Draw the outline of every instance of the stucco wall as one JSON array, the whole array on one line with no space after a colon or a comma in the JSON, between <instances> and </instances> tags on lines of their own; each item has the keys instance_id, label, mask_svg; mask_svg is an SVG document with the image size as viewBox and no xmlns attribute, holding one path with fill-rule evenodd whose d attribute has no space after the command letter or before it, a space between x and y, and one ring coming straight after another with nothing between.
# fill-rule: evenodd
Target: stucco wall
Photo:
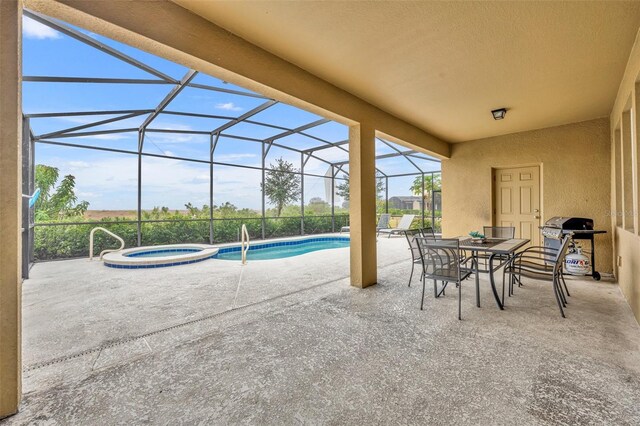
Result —
<instances>
[{"instance_id":1,"label":"stucco wall","mask_svg":"<svg viewBox=\"0 0 640 426\"><path fill-rule=\"evenodd\" d=\"M640 321L640 285L638 285L638 277L640 277L640 238L631 232L618 227L616 230L615 247L615 253L623 258L621 266L617 268L617 277L620 288L622 292L625 296L638 321Z\"/></svg>"},{"instance_id":2,"label":"stucco wall","mask_svg":"<svg viewBox=\"0 0 640 426\"><path fill-rule=\"evenodd\" d=\"M21 216L22 212L21 181L21 142L22 134L21 111L21 27L22 3L16 0L10 1L0 0L0 173L2 177L0 181L0 257L0 419L18 411L21 397L21 295L22 291L21 278Z\"/></svg>"},{"instance_id":3,"label":"stucco wall","mask_svg":"<svg viewBox=\"0 0 640 426\"><path fill-rule=\"evenodd\" d=\"M612 272L612 251L610 215L610 144L609 119L604 118L584 122L456 144L452 144L452 158L442 162L443 209L443 233L448 236L463 235L482 226L492 224L492 168L530 165L541 164L541 208L543 221L554 216L576 216L593 218L597 228L607 230L607 234L596 238L596 266L600 272Z\"/></svg>"},{"instance_id":4,"label":"stucco wall","mask_svg":"<svg viewBox=\"0 0 640 426\"><path fill-rule=\"evenodd\" d=\"M631 163L626 163L626 167L631 167L633 178L637 182L632 191L626 191L626 196L631 196L633 201L631 207L631 217L627 216L626 220L634 220L634 226L626 226L631 230L626 230L619 226L615 226L614 245L615 251L614 256L621 258L621 265L616 268L616 275L620 287L635 315L636 319L640 322L640 223L638 223L638 213L640 209L640 194L637 183L638 175L638 158L634 158ZM638 150L638 130L640 130L640 119L637 112L640 96L640 30L636 38L636 42L630 54L626 69L620 85L615 103L610 116L610 127L615 130L621 122L625 112L631 111L631 115L634 119L627 123L628 130L621 133L628 135L630 128L634 129L628 139L633 149ZM611 132L611 159L617 173L612 173L610 177L611 187L611 210L627 209L623 202L622 179L624 175L624 168L620 158L614 158L617 146L619 152L621 144L616 138L615 132ZM616 221L612 220L614 227Z\"/></svg>"}]
</instances>

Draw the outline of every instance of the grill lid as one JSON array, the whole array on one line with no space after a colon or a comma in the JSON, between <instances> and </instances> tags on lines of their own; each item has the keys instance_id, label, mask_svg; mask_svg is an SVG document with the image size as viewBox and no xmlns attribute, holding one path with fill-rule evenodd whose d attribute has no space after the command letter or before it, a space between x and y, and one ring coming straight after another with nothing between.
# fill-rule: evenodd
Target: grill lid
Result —
<instances>
[{"instance_id":1,"label":"grill lid","mask_svg":"<svg viewBox=\"0 0 640 426\"><path fill-rule=\"evenodd\" d=\"M559 229L570 230L594 230L594 223L593 219L586 218L572 217L553 217L545 223L545 227L555 228Z\"/></svg>"}]
</instances>

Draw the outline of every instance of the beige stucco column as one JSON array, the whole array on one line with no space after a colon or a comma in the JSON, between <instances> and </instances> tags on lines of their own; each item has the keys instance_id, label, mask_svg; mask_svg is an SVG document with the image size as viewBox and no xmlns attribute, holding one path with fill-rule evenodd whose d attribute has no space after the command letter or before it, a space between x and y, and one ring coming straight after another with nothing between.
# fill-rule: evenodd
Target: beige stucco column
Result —
<instances>
[{"instance_id":1,"label":"beige stucco column","mask_svg":"<svg viewBox=\"0 0 640 426\"><path fill-rule=\"evenodd\" d=\"M375 176L375 130L371 127L364 125L355 125L350 127L349 134L349 175L350 197L350 270L351 284L357 287L364 288L377 283L376 211Z\"/></svg>"},{"instance_id":2,"label":"beige stucco column","mask_svg":"<svg viewBox=\"0 0 640 426\"><path fill-rule=\"evenodd\" d=\"M21 394L21 251L21 100L21 26L22 4L21 0L0 0L0 418L13 414L18 410Z\"/></svg>"}]
</instances>

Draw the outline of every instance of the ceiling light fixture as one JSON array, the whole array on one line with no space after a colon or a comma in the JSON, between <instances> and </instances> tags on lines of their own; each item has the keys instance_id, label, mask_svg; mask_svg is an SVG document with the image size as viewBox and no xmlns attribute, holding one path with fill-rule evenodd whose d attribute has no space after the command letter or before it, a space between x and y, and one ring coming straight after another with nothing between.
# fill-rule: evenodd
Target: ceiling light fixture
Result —
<instances>
[{"instance_id":1,"label":"ceiling light fixture","mask_svg":"<svg viewBox=\"0 0 640 426\"><path fill-rule=\"evenodd\" d=\"M491 112L493 116L494 120L500 120L504 119L506 114L507 110L506 108L499 108L501 109L496 109L491 111Z\"/></svg>"}]
</instances>

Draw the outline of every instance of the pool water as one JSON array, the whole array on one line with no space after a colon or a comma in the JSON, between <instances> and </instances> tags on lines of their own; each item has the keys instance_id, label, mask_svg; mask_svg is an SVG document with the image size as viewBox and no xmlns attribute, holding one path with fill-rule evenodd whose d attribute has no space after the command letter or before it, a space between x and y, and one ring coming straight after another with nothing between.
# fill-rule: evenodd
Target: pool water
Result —
<instances>
[{"instance_id":1,"label":"pool water","mask_svg":"<svg viewBox=\"0 0 640 426\"><path fill-rule=\"evenodd\" d=\"M263 244L252 245L247 253L247 260L266 260L291 257L300 255L311 252L322 250L349 247L349 238L328 238L322 239L318 239L291 241ZM241 260L241 251L235 247L228 251L226 251L231 249L221 249L215 258L223 260Z\"/></svg>"},{"instance_id":2,"label":"pool water","mask_svg":"<svg viewBox=\"0 0 640 426\"><path fill-rule=\"evenodd\" d=\"M131 253L126 255L126 257L133 257L150 258L161 257L178 256L183 255L187 253L193 253L202 251L202 249L192 248L179 248L177 249L171 249L153 250L137 252Z\"/></svg>"}]
</instances>

